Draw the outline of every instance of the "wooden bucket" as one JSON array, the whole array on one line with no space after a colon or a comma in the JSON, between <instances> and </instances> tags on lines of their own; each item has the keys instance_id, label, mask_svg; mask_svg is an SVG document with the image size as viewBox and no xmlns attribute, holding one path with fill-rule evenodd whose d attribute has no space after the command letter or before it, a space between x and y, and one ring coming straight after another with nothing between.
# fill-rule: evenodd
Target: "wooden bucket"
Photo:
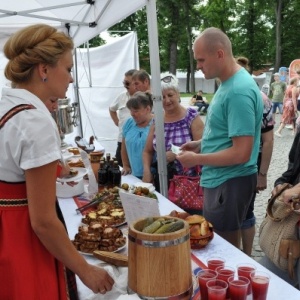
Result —
<instances>
[{"instance_id":1,"label":"wooden bucket","mask_svg":"<svg viewBox=\"0 0 300 300\"><path fill-rule=\"evenodd\" d=\"M136 293L143 299L170 299L174 300L179 299L189 300L193 293L192 278L191 259L189 233L189 225L185 221L185 227L175 232L164 234L150 234L141 232L147 219L141 219L132 224L129 228L128 237L128 292ZM172 217L164 217L165 219L170 218L177 219Z\"/></svg>"}]
</instances>

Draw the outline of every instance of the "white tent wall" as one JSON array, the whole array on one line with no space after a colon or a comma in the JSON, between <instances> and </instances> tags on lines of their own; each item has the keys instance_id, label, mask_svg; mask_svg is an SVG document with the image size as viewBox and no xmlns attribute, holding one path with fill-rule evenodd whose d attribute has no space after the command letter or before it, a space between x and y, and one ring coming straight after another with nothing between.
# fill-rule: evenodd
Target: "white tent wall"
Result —
<instances>
[{"instance_id":1,"label":"white tent wall","mask_svg":"<svg viewBox=\"0 0 300 300\"><path fill-rule=\"evenodd\" d=\"M88 49L77 48L77 64L78 90L80 106L80 113L83 136L88 139L91 135L96 136L97 140L104 148L108 152L115 153L117 142L118 129L110 118L109 111L109 105L119 94L124 91L123 83L124 73L130 69L139 69L139 64L137 42L137 37L135 31L119 38L115 38L107 44L102 46ZM71 134L66 135L65 140L69 143L74 143L74 137L81 134L77 126ZM74 90L70 87L67 95L73 103L76 98Z\"/></svg>"},{"instance_id":2,"label":"white tent wall","mask_svg":"<svg viewBox=\"0 0 300 300\"><path fill-rule=\"evenodd\" d=\"M146 6L151 68L152 82L156 128L159 134L157 141L158 155L158 162L160 179L161 191L163 195L167 196L167 175L165 163L166 159L164 138L163 137L163 126L162 101L159 76L160 72L159 54L156 11L156 0L132 0L128 1L114 0L88 0L77 2L74 0L16 0L12 1L2 1L0 9L0 47L2 47L10 34L22 27L38 23L45 23L59 28L70 34L77 46L94 37L131 14ZM76 93L76 100L78 101Z\"/></svg>"},{"instance_id":3,"label":"white tent wall","mask_svg":"<svg viewBox=\"0 0 300 300\"><path fill-rule=\"evenodd\" d=\"M197 70L199 71L196 71L194 76L195 78L195 89L196 91L201 90L205 93L214 93L215 89L215 80L213 79L208 79L210 80L205 79L204 75L201 70ZM177 79L178 77L179 84L179 88L180 92L186 93L187 89L186 87L187 79L187 72L177 71L176 74ZM190 83L190 90L191 88L191 81Z\"/></svg>"}]
</instances>

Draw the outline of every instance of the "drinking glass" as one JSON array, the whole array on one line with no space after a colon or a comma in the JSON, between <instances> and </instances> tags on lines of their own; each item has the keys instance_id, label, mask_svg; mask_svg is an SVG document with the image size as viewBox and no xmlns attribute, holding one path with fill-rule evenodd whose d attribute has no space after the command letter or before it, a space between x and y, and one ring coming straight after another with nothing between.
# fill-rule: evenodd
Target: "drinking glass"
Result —
<instances>
[{"instance_id":1,"label":"drinking glass","mask_svg":"<svg viewBox=\"0 0 300 300\"><path fill-rule=\"evenodd\" d=\"M207 260L207 265L208 269L215 270L216 270L217 267L220 267L225 265L225 259L224 259L220 257L212 257Z\"/></svg>"},{"instance_id":2,"label":"drinking glass","mask_svg":"<svg viewBox=\"0 0 300 300\"><path fill-rule=\"evenodd\" d=\"M247 278L243 276L233 277L235 276L233 276L228 279L230 298L232 300L245 300L247 299L247 295L248 287L250 284L250 280Z\"/></svg>"},{"instance_id":3,"label":"drinking glass","mask_svg":"<svg viewBox=\"0 0 300 300\"><path fill-rule=\"evenodd\" d=\"M237 265L237 270L238 276L243 276L247 278L251 281L251 280L250 276L252 272L256 270L256 266L250 263L242 263ZM249 284L248 290L247 294L250 295L252 291L251 284Z\"/></svg>"},{"instance_id":4,"label":"drinking glass","mask_svg":"<svg viewBox=\"0 0 300 300\"><path fill-rule=\"evenodd\" d=\"M226 298L226 293L228 286L227 282L223 281L224 280L213 279L208 281L207 280L206 287L207 285L208 295L208 300L225 300Z\"/></svg>"},{"instance_id":5,"label":"drinking glass","mask_svg":"<svg viewBox=\"0 0 300 300\"><path fill-rule=\"evenodd\" d=\"M253 296L253 300L266 300L267 296L268 288L270 279L270 275L268 273L261 271L256 270L252 272L250 276L251 280L252 292Z\"/></svg>"},{"instance_id":6,"label":"drinking glass","mask_svg":"<svg viewBox=\"0 0 300 300\"><path fill-rule=\"evenodd\" d=\"M216 279L217 277L217 272L213 270L207 269L201 269L196 275L197 279L198 277L200 292L201 296L201 300L208 300L208 292L206 284L209 280Z\"/></svg>"},{"instance_id":7,"label":"drinking glass","mask_svg":"<svg viewBox=\"0 0 300 300\"><path fill-rule=\"evenodd\" d=\"M226 266L222 267L217 267L216 271L217 273L217 279L223 280L224 281L228 283L228 279L233 276L234 276L235 272L235 268L229 266ZM228 287L226 295L226 299L230 299L230 296L229 289Z\"/></svg>"}]
</instances>

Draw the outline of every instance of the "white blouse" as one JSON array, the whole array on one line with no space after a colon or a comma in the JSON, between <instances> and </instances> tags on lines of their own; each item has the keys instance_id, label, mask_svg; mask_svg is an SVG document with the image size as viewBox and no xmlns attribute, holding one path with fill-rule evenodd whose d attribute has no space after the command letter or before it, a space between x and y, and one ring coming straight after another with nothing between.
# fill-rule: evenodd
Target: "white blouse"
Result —
<instances>
[{"instance_id":1,"label":"white blouse","mask_svg":"<svg viewBox=\"0 0 300 300\"><path fill-rule=\"evenodd\" d=\"M31 109L22 111L12 117L0 130L0 180L11 182L20 182L25 181L24 170L44 165L60 159L61 157L61 152L60 148L61 142L56 123L44 103L38 98L27 90L19 89L3 88L2 93L2 97L0 103L0 118L12 108L20 104L32 104L37 109Z\"/></svg>"}]
</instances>

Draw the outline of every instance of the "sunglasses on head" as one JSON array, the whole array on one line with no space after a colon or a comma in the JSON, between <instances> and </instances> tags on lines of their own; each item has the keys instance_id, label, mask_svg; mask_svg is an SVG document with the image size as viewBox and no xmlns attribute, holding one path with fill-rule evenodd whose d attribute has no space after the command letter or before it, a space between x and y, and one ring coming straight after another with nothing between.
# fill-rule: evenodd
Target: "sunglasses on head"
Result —
<instances>
[{"instance_id":1,"label":"sunglasses on head","mask_svg":"<svg viewBox=\"0 0 300 300\"><path fill-rule=\"evenodd\" d=\"M123 85L126 87L129 87L130 86L130 82L126 81L123 81Z\"/></svg>"},{"instance_id":2,"label":"sunglasses on head","mask_svg":"<svg viewBox=\"0 0 300 300\"><path fill-rule=\"evenodd\" d=\"M169 75L167 76L162 78L161 81L165 82L166 83L170 83L172 81L173 77Z\"/></svg>"}]
</instances>

